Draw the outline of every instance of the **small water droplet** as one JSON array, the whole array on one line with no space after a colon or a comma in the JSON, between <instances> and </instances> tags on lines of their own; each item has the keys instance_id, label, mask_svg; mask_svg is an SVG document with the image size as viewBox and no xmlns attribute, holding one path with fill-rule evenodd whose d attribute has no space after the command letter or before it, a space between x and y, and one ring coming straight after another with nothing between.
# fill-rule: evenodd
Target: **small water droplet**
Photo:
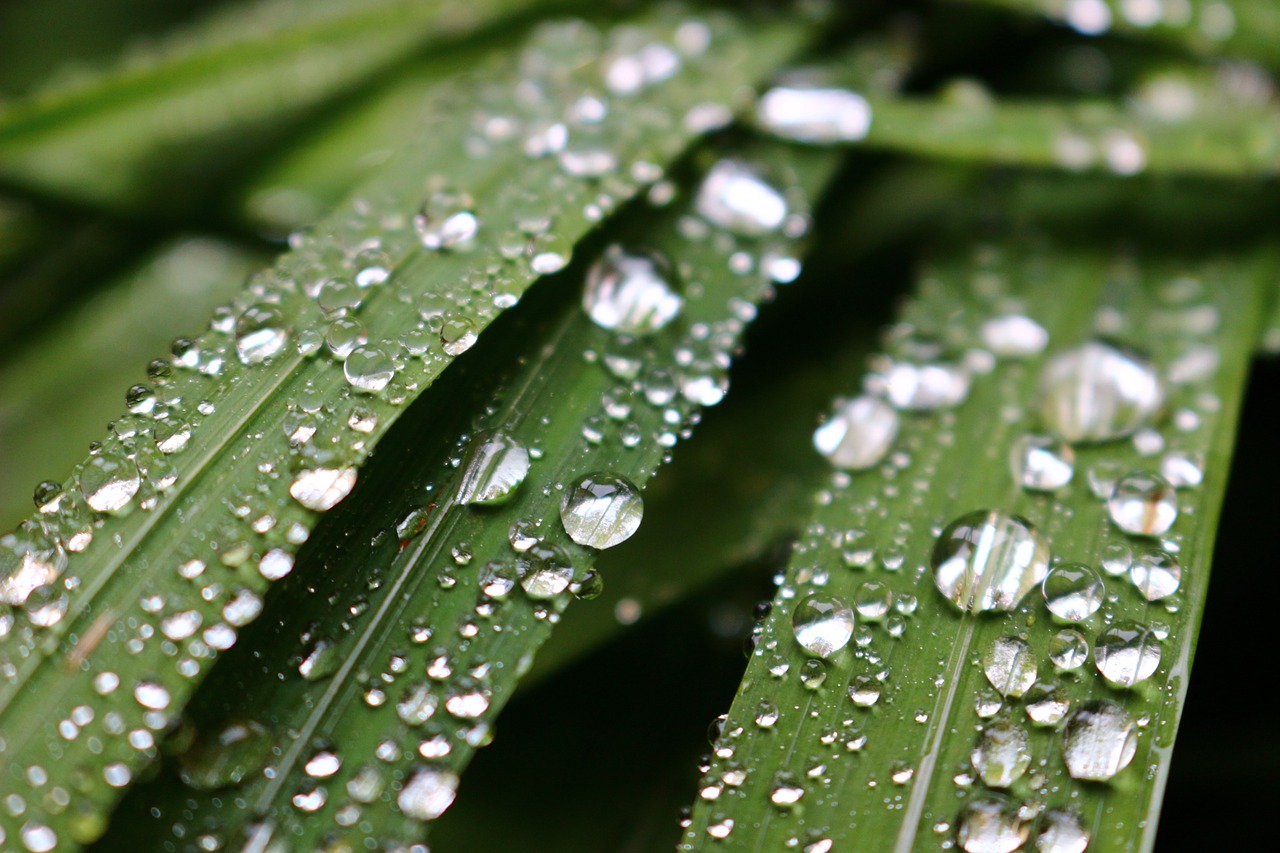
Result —
<instances>
[{"instance_id":1,"label":"small water droplet","mask_svg":"<svg viewBox=\"0 0 1280 853\"><path fill-rule=\"evenodd\" d=\"M814 432L813 441L816 449L836 467L845 470L867 470L880 463L896 439L899 428L899 416L893 407L876 397L860 396L842 404L831 418Z\"/></svg>"},{"instance_id":2,"label":"small water droplet","mask_svg":"<svg viewBox=\"0 0 1280 853\"><path fill-rule=\"evenodd\" d=\"M846 647L852 637L854 626L854 612L841 598L825 593L814 593L807 596L796 604L792 616L792 627L797 641L808 653L825 658Z\"/></svg>"},{"instance_id":3,"label":"small water droplet","mask_svg":"<svg viewBox=\"0 0 1280 853\"><path fill-rule=\"evenodd\" d=\"M1044 435L1025 435L1015 442L1010 455L1010 463L1014 481L1027 490L1051 492L1065 487L1073 478L1075 455L1070 445L1059 439Z\"/></svg>"},{"instance_id":4,"label":"small water droplet","mask_svg":"<svg viewBox=\"0 0 1280 853\"><path fill-rule=\"evenodd\" d=\"M1048 572L1042 586L1042 592L1047 606L1051 613L1058 618L1070 622L1081 622L1096 613L1105 598L1105 587L1096 570L1082 563L1061 563Z\"/></svg>"},{"instance_id":5,"label":"small water droplet","mask_svg":"<svg viewBox=\"0 0 1280 853\"><path fill-rule=\"evenodd\" d=\"M355 484L358 472L353 468L329 469L322 468L302 471L290 485L290 494L301 505L312 510L322 512L331 509L348 496Z\"/></svg>"},{"instance_id":6,"label":"small water droplet","mask_svg":"<svg viewBox=\"0 0 1280 853\"><path fill-rule=\"evenodd\" d=\"M1122 706L1106 700L1096 700L1083 705L1070 716L1063 733L1063 754L1069 773L1073 778L1088 781L1108 781L1132 762L1137 746L1137 735L1134 720Z\"/></svg>"},{"instance_id":7,"label":"small water droplet","mask_svg":"<svg viewBox=\"0 0 1280 853\"><path fill-rule=\"evenodd\" d=\"M997 510L980 510L960 517L947 526L938 537L931 555L935 584L947 599L961 609L976 613L994 610L1013 610L1028 592L1043 582L1048 567L1049 547L1042 535L1025 519Z\"/></svg>"},{"instance_id":8,"label":"small water droplet","mask_svg":"<svg viewBox=\"0 0 1280 853\"><path fill-rule=\"evenodd\" d=\"M615 244L588 271L583 297L583 307L596 325L620 334L639 336L650 335L667 326L680 312L683 306L683 298L676 289L674 271L667 259L650 252L628 251Z\"/></svg>"},{"instance_id":9,"label":"small water droplet","mask_svg":"<svg viewBox=\"0 0 1280 853\"><path fill-rule=\"evenodd\" d=\"M872 110L865 98L854 92L842 89L800 86L775 86L759 98L756 110L756 122L765 130L782 138L801 142L825 144L863 140L871 128Z\"/></svg>"},{"instance_id":10,"label":"small water droplet","mask_svg":"<svg viewBox=\"0 0 1280 853\"><path fill-rule=\"evenodd\" d=\"M984 344L998 357L1019 359L1030 358L1043 352L1049 341L1049 335L1043 326L1026 316L1017 314L1009 314L990 319L983 323L981 333Z\"/></svg>"},{"instance_id":11,"label":"small water droplet","mask_svg":"<svg viewBox=\"0 0 1280 853\"><path fill-rule=\"evenodd\" d=\"M607 473L592 473L581 477L567 489L561 504L561 520L566 532L578 544L600 549L610 548L630 538L639 528L643 514L643 501L636 487L626 479L618 475Z\"/></svg>"},{"instance_id":12,"label":"small water droplet","mask_svg":"<svg viewBox=\"0 0 1280 853\"><path fill-rule=\"evenodd\" d=\"M525 565L521 585L529 597L535 599L553 599L568 589L574 578L574 572L570 556L564 548L556 545L549 546L540 544L527 552L532 559Z\"/></svg>"},{"instance_id":13,"label":"small water droplet","mask_svg":"<svg viewBox=\"0 0 1280 853\"><path fill-rule=\"evenodd\" d=\"M458 501L465 505L498 505L510 500L527 475L530 467L530 458L527 449L508 435L500 432L479 434L473 441L467 455L458 494Z\"/></svg>"},{"instance_id":14,"label":"small water droplet","mask_svg":"<svg viewBox=\"0 0 1280 853\"><path fill-rule=\"evenodd\" d=\"M478 339L478 335L470 322L460 318L446 320L441 327L440 334L441 348L447 355L458 356L470 349Z\"/></svg>"},{"instance_id":15,"label":"small water droplet","mask_svg":"<svg viewBox=\"0 0 1280 853\"><path fill-rule=\"evenodd\" d=\"M1173 487L1158 474L1140 470L1131 472L1120 478L1116 483L1107 504L1110 517L1118 527L1128 533L1143 536L1160 536L1167 532L1176 520L1178 513L1176 492Z\"/></svg>"},{"instance_id":16,"label":"small water droplet","mask_svg":"<svg viewBox=\"0 0 1280 853\"><path fill-rule=\"evenodd\" d=\"M1156 671L1161 661L1161 646L1150 627L1131 621L1123 621L1106 628L1098 637L1095 643L1094 653L1096 668L1108 682L1124 687L1131 687L1151 677Z\"/></svg>"}]
</instances>

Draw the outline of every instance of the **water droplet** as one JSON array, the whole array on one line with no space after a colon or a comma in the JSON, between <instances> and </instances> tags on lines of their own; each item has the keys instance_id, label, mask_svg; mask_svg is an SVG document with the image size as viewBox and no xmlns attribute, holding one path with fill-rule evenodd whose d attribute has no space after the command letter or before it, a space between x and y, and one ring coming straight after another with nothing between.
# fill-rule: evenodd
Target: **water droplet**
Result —
<instances>
[{"instance_id":1,"label":"water droplet","mask_svg":"<svg viewBox=\"0 0 1280 853\"><path fill-rule=\"evenodd\" d=\"M1154 602L1168 597L1174 594L1180 586L1182 570L1176 558L1171 554L1163 550L1152 548L1140 551L1130 569L1130 580L1146 600Z\"/></svg>"},{"instance_id":2,"label":"water droplet","mask_svg":"<svg viewBox=\"0 0 1280 853\"><path fill-rule=\"evenodd\" d=\"M1062 563L1050 570L1042 584L1042 591L1047 607L1054 616L1069 622L1080 622L1096 613L1105 599L1105 587L1097 572L1089 566L1079 563Z\"/></svg>"},{"instance_id":3,"label":"water droplet","mask_svg":"<svg viewBox=\"0 0 1280 853\"><path fill-rule=\"evenodd\" d=\"M552 599L567 590L574 577L574 572L570 556L562 547L555 545L537 545L528 552L532 560L525 565L521 584L528 596L535 599Z\"/></svg>"},{"instance_id":4,"label":"water droplet","mask_svg":"<svg viewBox=\"0 0 1280 853\"><path fill-rule=\"evenodd\" d=\"M24 846L29 853L48 853L56 848L59 840L55 831L48 826L32 822L28 822L23 824L19 832Z\"/></svg>"},{"instance_id":5,"label":"water droplet","mask_svg":"<svg viewBox=\"0 0 1280 853\"><path fill-rule=\"evenodd\" d=\"M1024 775L1031 763L1030 740L1028 732L1022 727L1008 720L999 720L987 724L971 754L971 762L985 785L992 788L1007 788Z\"/></svg>"},{"instance_id":6,"label":"water droplet","mask_svg":"<svg viewBox=\"0 0 1280 853\"><path fill-rule=\"evenodd\" d=\"M1088 846L1090 834L1078 812L1058 809L1050 809L1041 816L1041 827L1036 839L1036 848L1039 853L1084 853Z\"/></svg>"},{"instance_id":7,"label":"water droplet","mask_svg":"<svg viewBox=\"0 0 1280 853\"><path fill-rule=\"evenodd\" d=\"M328 778L338 772L342 765L341 757L332 749L327 747L322 747L313 753L304 765L304 771L307 776L314 778Z\"/></svg>"},{"instance_id":8,"label":"water droplet","mask_svg":"<svg viewBox=\"0 0 1280 853\"><path fill-rule=\"evenodd\" d=\"M113 513L125 509L141 487L141 476L136 463L121 451L112 449L104 451L89 458L78 474L78 485L85 502L95 511Z\"/></svg>"},{"instance_id":9,"label":"water droplet","mask_svg":"<svg viewBox=\"0 0 1280 853\"><path fill-rule=\"evenodd\" d=\"M860 396L841 405L830 419L816 430L813 436L814 445L835 467L846 470L866 470L880 463L896 438L899 430L899 416L893 408L880 399L869 396Z\"/></svg>"},{"instance_id":10,"label":"water droplet","mask_svg":"<svg viewBox=\"0 0 1280 853\"><path fill-rule=\"evenodd\" d=\"M1009 458L1014 481L1026 489L1034 491L1055 491L1064 487L1071 481L1074 473L1075 454L1070 445L1052 436L1040 435L1026 435L1015 441Z\"/></svg>"},{"instance_id":11,"label":"water droplet","mask_svg":"<svg viewBox=\"0 0 1280 853\"><path fill-rule=\"evenodd\" d=\"M1037 725L1055 725L1063 719L1070 709L1070 699L1065 689L1055 681L1037 681L1028 691L1024 698L1027 715Z\"/></svg>"},{"instance_id":12,"label":"water droplet","mask_svg":"<svg viewBox=\"0 0 1280 853\"><path fill-rule=\"evenodd\" d=\"M369 393L375 393L384 389L396 374L395 366L390 356L380 348L369 346L361 346L350 352L343 364L344 374L349 384L358 390Z\"/></svg>"},{"instance_id":13,"label":"water droplet","mask_svg":"<svg viewBox=\"0 0 1280 853\"><path fill-rule=\"evenodd\" d=\"M787 771L780 771L775 775L769 798L772 803L779 806L787 807L797 804L806 792L794 774Z\"/></svg>"},{"instance_id":14,"label":"water droplet","mask_svg":"<svg viewBox=\"0 0 1280 853\"><path fill-rule=\"evenodd\" d=\"M572 258L573 244L566 236L558 233L539 234L531 239L528 252L530 270L540 275L548 275L558 272L566 267Z\"/></svg>"},{"instance_id":15,"label":"water droplet","mask_svg":"<svg viewBox=\"0 0 1280 853\"><path fill-rule=\"evenodd\" d=\"M467 455L458 494L458 501L465 505L498 505L510 500L527 475L530 467L530 457L526 448L504 433L493 432L480 434L473 441Z\"/></svg>"},{"instance_id":16,"label":"water droplet","mask_svg":"<svg viewBox=\"0 0 1280 853\"><path fill-rule=\"evenodd\" d=\"M1204 455L1196 451L1172 450L1165 455L1161 461L1161 474L1174 488L1193 488L1198 486L1203 482L1204 470Z\"/></svg>"},{"instance_id":17,"label":"water droplet","mask_svg":"<svg viewBox=\"0 0 1280 853\"><path fill-rule=\"evenodd\" d=\"M241 362L247 365L260 363L279 353L288 342L288 325L281 310L277 306L268 304L259 304L247 308L236 321L235 330L235 340L237 352Z\"/></svg>"},{"instance_id":18,"label":"water droplet","mask_svg":"<svg viewBox=\"0 0 1280 853\"><path fill-rule=\"evenodd\" d=\"M444 192L434 192L414 219L414 225L425 248L436 251L463 247L474 239L479 229L479 221L472 210L473 202L468 196Z\"/></svg>"},{"instance_id":19,"label":"water droplet","mask_svg":"<svg viewBox=\"0 0 1280 853\"><path fill-rule=\"evenodd\" d=\"M888 613L893 601L893 594L891 589L885 584L877 582L864 582L858 588L855 595L854 606L859 616L868 621L876 621L881 619Z\"/></svg>"},{"instance_id":20,"label":"water droplet","mask_svg":"<svg viewBox=\"0 0 1280 853\"><path fill-rule=\"evenodd\" d=\"M470 322L464 319L456 318L445 321L441 327L440 334L441 348L447 355L458 356L470 349L478 339L478 335Z\"/></svg>"},{"instance_id":21,"label":"water droplet","mask_svg":"<svg viewBox=\"0 0 1280 853\"><path fill-rule=\"evenodd\" d=\"M865 675L858 675L851 680L848 690L851 701L858 707L871 707L878 702L881 692L879 683L872 677Z\"/></svg>"},{"instance_id":22,"label":"water droplet","mask_svg":"<svg viewBox=\"0 0 1280 853\"><path fill-rule=\"evenodd\" d=\"M1047 362L1041 375L1039 411L1044 424L1052 431L1071 442L1099 442L1126 436L1148 423L1161 409L1165 400L1165 393L1155 367L1141 355L1098 341L1091 341L1056 355Z\"/></svg>"},{"instance_id":23,"label":"water droplet","mask_svg":"<svg viewBox=\"0 0 1280 853\"><path fill-rule=\"evenodd\" d=\"M1016 314L1009 314L989 319L982 325L981 334L984 343L991 352L1000 357L1018 359L1029 358L1042 353L1049 341L1049 334L1041 325L1028 317Z\"/></svg>"},{"instance_id":24,"label":"water droplet","mask_svg":"<svg viewBox=\"0 0 1280 853\"><path fill-rule=\"evenodd\" d=\"M1068 771L1072 778L1089 781L1108 781L1132 762L1137 746L1136 726L1131 716L1118 704L1105 700L1095 700L1082 706L1070 716L1063 733L1063 752Z\"/></svg>"},{"instance_id":25,"label":"water droplet","mask_svg":"<svg viewBox=\"0 0 1280 853\"><path fill-rule=\"evenodd\" d=\"M1167 532L1176 520L1178 513L1176 492L1173 487L1158 474L1140 470L1128 473L1117 481L1107 504L1109 514L1113 522L1122 530L1133 535L1150 536L1160 536Z\"/></svg>"},{"instance_id":26,"label":"water droplet","mask_svg":"<svg viewBox=\"0 0 1280 853\"><path fill-rule=\"evenodd\" d=\"M1160 643L1151 628L1136 622L1123 621L1106 628L1095 641L1094 656L1097 669L1108 682L1124 687L1131 687L1151 677L1158 668L1162 656Z\"/></svg>"},{"instance_id":27,"label":"water droplet","mask_svg":"<svg viewBox=\"0 0 1280 853\"><path fill-rule=\"evenodd\" d=\"M762 236L781 229L788 213L788 205L782 194L763 180L754 168L736 160L725 159L718 162L707 174L698 192L695 204L698 213L713 224L744 237Z\"/></svg>"},{"instance_id":28,"label":"water droplet","mask_svg":"<svg viewBox=\"0 0 1280 853\"><path fill-rule=\"evenodd\" d=\"M885 396L895 408L906 411L927 412L957 407L967 399L971 385L970 375L962 366L948 362L923 362L897 360L890 363L877 375L868 377L868 385Z\"/></svg>"},{"instance_id":29,"label":"water droplet","mask_svg":"<svg viewBox=\"0 0 1280 853\"><path fill-rule=\"evenodd\" d=\"M763 129L781 138L803 142L824 144L862 140L871 128L872 110L865 98L854 92L837 88L777 86L763 94L757 103L756 120Z\"/></svg>"},{"instance_id":30,"label":"water droplet","mask_svg":"<svg viewBox=\"0 0 1280 853\"><path fill-rule=\"evenodd\" d=\"M1028 643L1023 639L1013 636L1005 636L996 639L983 658L982 663L984 673L991 684L1002 695L1008 697L1021 697L1036 681L1036 660Z\"/></svg>"},{"instance_id":31,"label":"water droplet","mask_svg":"<svg viewBox=\"0 0 1280 853\"><path fill-rule=\"evenodd\" d=\"M796 604L792 616L792 627L797 641L808 653L825 658L846 647L852 637L854 626L854 612L841 598L825 593L814 593L807 596Z\"/></svg>"},{"instance_id":32,"label":"water droplet","mask_svg":"<svg viewBox=\"0 0 1280 853\"><path fill-rule=\"evenodd\" d=\"M302 471L290 486L290 494L301 505L312 510L322 512L331 509L348 496L355 484L358 472L353 468L329 469L322 468Z\"/></svg>"},{"instance_id":33,"label":"water droplet","mask_svg":"<svg viewBox=\"0 0 1280 853\"><path fill-rule=\"evenodd\" d=\"M998 510L981 510L961 516L943 530L933 548L931 559L935 583L944 596L962 610L981 612L996 610L1013 610L1024 596L1043 581L1048 567L1049 545L1034 526L1024 519Z\"/></svg>"},{"instance_id":34,"label":"water droplet","mask_svg":"<svg viewBox=\"0 0 1280 853\"><path fill-rule=\"evenodd\" d=\"M454 773L426 767L421 767L414 771L402 788L397 799L397 804L401 812L411 819L422 821L430 821L438 818L447 810L454 800L459 779Z\"/></svg>"},{"instance_id":35,"label":"water droplet","mask_svg":"<svg viewBox=\"0 0 1280 853\"><path fill-rule=\"evenodd\" d=\"M438 706L438 697L431 691L430 684L424 682L408 689L396 705L397 716L408 726L417 726L423 724L433 716Z\"/></svg>"},{"instance_id":36,"label":"water droplet","mask_svg":"<svg viewBox=\"0 0 1280 853\"><path fill-rule=\"evenodd\" d=\"M958 822L957 839L962 849L968 853L1012 853L1024 844L1030 833L1029 825L1020 815L1018 810L1001 801L993 799L977 799L969 802L965 807Z\"/></svg>"},{"instance_id":37,"label":"water droplet","mask_svg":"<svg viewBox=\"0 0 1280 853\"><path fill-rule=\"evenodd\" d=\"M596 325L620 334L642 336L654 333L667 326L680 312L683 306L683 298L676 289L673 269L665 259L653 253L624 250L615 244L588 271L583 298L583 307Z\"/></svg>"},{"instance_id":38,"label":"water droplet","mask_svg":"<svg viewBox=\"0 0 1280 853\"><path fill-rule=\"evenodd\" d=\"M580 477L566 492L561 505L561 519L565 530L575 543L599 549L610 548L630 538L639 528L643 514L643 502L636 487L623 477L608 473L594 473Z\"/></svg>"},{"instance_id":39,"label":"water droplet","mask_svg":"<svg viewBox=\"0 0 1280 853\"><path fill-rule=\"evenodd\" d=\"M1101 565L1104 571L1113 576L1119 576L1128 572L1132 563L1132 552L1128 545L1123 543L1110 543L1103 548L1102 554Z\"/></svg>"}]
</instances>

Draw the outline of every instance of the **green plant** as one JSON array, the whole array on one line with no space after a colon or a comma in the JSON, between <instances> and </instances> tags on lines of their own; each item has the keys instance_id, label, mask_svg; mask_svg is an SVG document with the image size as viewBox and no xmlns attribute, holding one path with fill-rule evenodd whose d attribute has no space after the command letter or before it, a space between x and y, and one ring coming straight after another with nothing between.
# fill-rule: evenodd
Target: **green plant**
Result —
<instances>
[{"instance_id":1,"label":"green plant","mask_svg":"<svg viewBox=\"0 0 1280 853\"><path fill-rule=\"evenodd\" d=\"M1279 62L1268 4L967 3L847 10L802 3L784 8L382 0L228 4L172 29L113 66L32 87L42 10L89 14L91 2L50 0L2 30L12 99L0 109L4 293L0 386L5 508L21 522L0 541L0 843L5 849L344 850L608 848L1098 850L1151 848L1196 640L1248 368L1257 348L1276 345L1273 175L1280 166L1280 121L1266 68ZM589 696L627 688L636 654L689 665L689 618L741 637L744 604L773 596L752 632L748 665L698 780L672 781L698 752L681 718L721 676L699 672L654 711L636 696L626 700L647 726L600 727ZM486 769L498 712L515 699L536 728L558 723L590 743L556 747L583 803L559 793L535 730ZM47 465L73 465L81 421L97 425L124 389L127 409L67 479L38 485L33 514L18 509ZM170 28L172 12L136 0L139 33ZM1161 15L1152 39L1099 35L1113 20L1144 32ZM85 56L111 52L119 34L80 39ZM998 69L988 55L1015 37L1027 46ZM262 270L272 235L287 234L287 250ZM670 809L689 803L678 843Z\"/></svg>"}]
</instances>

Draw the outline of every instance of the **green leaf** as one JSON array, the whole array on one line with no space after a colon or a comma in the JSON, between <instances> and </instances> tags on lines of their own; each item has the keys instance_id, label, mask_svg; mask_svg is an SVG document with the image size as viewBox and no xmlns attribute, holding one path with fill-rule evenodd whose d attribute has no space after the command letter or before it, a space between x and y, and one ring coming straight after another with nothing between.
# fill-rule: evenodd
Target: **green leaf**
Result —
<instances>
[{"instance_id":1,"label":"green leaf","mask_svg":"<svg viewBox=\"0 0 1280 853\"><path fill-rule=\"evenodd\" d=\"M202 338L175 344L173 358L152 368L151 396L143 394L61 492L42 495L43 511L0 543L5 600L25 610L4 622L0 708L7 764L48 774L47 791L68 792L69 804L31 793L25 814L0 818L7 833L35 825L79 842L97 838L119 786L157 755L156 733L166 728L213 660L261 610L268 578L286 574L317 517L348 494L366 455L402 412L535 278L565 266L577 239L663 169L711 119L722 121L733 94L779 65L804 36L801 22L741 24L728 16L712 15L670 24L621 27L603 37L587 24L573 22L541 28L511 75L489 80L474 97L477 111L538 137L568 103L574 136L560 156L529 159L519 134L476 136L473 113L457 114L424 146L406 151L275 265L256 277ZM593 98L610 62L648 44L661 44L673 62L610 101L606 118ZM413 218L425 199L424 238L414 233ZM344 352L366 334L368 340L342 362L324 349ZM436 230L445 222L475 236L454 244L458 232ZM94 720L77 723L76 707L93 707Z\"/></svg>"},{"instance_id":2,"label":"green leaf","mask_svg":"<svg viewBox=\"0 0 1280 853\"><path fill-rule=\"evenodd\" d=\"M1048 828L1061 810L1079 817L1092 851L1150 849L1196 638L1240 398L1264 286L1276 274L1273 256L1185 262L1048 247L1022 239L946 255L924 273L919 298L905 308L888 357L905 364L938 343L957 352L983 343L982 323L1011 311L1024 312L1049 332L1048 355L981 365L965 401L951 411L904 415L892 458L869 472L833 474L781 584L703 780L683 849L695 849L718 837L727 849L762 849L791 844L814 851L867 845L906 851L969 839L974 847L982 820L1008 843ZM1038 429L1036 396L1043 360L1077 345L1097 330L1150 353L1169 383L1168 417L1136 440L1076 446L1074 479L1058 493L1030 493L1012 481L1008 460L1014 440ZM1037 588L1012 613L959 611L936 589L930 559L941 529L960 516L987 507L1024 516L1044 532L1056 560L1086 563L1099 573L1109 593L1098 612L1071 626L1049 613ZM1178 490L1179 517L1170 534L1157 539L1126 535L1111 521L1098 484L1135 468L1161 469L1176 453L1203 454L1203 484ZM1088 702L1113 702L1136 731L1136 753L1108 783L1074 780L1064 760L1064 728L1088 720ZM1132 619L1166 636L1154 676L1124 690L1095 671L1099 633ZM825 659L806 656L792 629L792 615L813 591L840 598L857 612L853 644ZM1139 558L1153 546L1174 550L1183 574L1176 595L1151 601L1127 578L1098 568L1122 550ZM1025 733L1029 766L1006 791L993 760L981 774L971 756L984 731ZM1061 630L1078 630L1095 650L1088 662L1070 671L1051 662L1051 642ZM1024 654L1036 686L1029 691L986 662L999 642ZM1113 755L1104 741L1095 755Z\"/></svg>"}]
</instances>

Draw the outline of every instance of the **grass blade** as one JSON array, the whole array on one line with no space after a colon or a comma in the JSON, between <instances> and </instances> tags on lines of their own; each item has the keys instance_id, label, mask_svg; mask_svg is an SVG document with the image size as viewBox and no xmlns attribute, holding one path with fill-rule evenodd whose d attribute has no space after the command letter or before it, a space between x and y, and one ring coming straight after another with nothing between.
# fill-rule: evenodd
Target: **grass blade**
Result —
<instances>
[{"instance_id":1,"label":"grass blade","mask_svg":"<svg viewBox=\"0 0 1280 853\"><path fill-rule=\"evenodd\" d=\"M145 394L59 494L45 494L44 510L0 543L6 601L23 609L5 620L0 645L0 721L5 726L5 762L33 779L48 779L48 790L71 792L66 806L30 792L23 816L0 815L6 833L42 830L83 843L104 831L103 813L135 771L157 755L155 732L165 729L212 661L260 611L268 578L286 573L319 514L344 498L372 447L417 395L539 276L565 265L577 239L663 169L705 125L684 118L722 115L738 88L765 75L795 49L804 31L800 23L742 25L727 16L707 16L678 31L666 25L621 28L603 39L588 24L570 23L542 28L522 58L521 72L482 91L475 103L482 114L540 137L549 116L568 116L575 135L560 156L530 160L517 137L475 135L472 113L460 115L425 148L409 150L361 190L354 202L296 243L274 268L258 276L204 337L175 345L173 358L153 368L153 398ZM668 72L613 100L602 122L590 102L608 64L638 45L665 44ZM466 244L426 249L423 240L451 242L458 233L435 229L473 221L480 227ZM414 234L412 222L426 195L425 239ZM76 724L80 706L94 709L92 720Z\"/></svg>"},{"instance_id":2,"label":"grass blade","mask_svg":"<svg viewBox=\"0 0 1280 853\"><path fill-rule=\"evenodd\" d=\"M726 721L681 847L694 850L716 837L728 849L758 850L789 844L815 851L870 844L903 851L1001 837L1004 842L1080 822L1094 851L1149 849L1194 647L1239 403L1265 283L1275 274L1272 257L1184 262L1101 256L1031 244L979 248L972 261L947 258L924 275L921 296L902 314L896 359L931 339L959 348L982 346L981 323L1006 311L1024 312L1048 330L1052 352L1073 346L1100 328L1148 352L1169 379L1171 420L1133 442L1077 446L1075 479L1059 494L1033 494L1012 483L1006 460L1013 440L1033 429L1039 361L998 360L974 380L967 401L954 410L904 417L895 461L866 473L835 474L793 557ZM1110 593L1099 612L1070 627L1048 614L1036 589L1011 613L961 614L935 588L929 557L942 526L981 506L1023 514L1046 533L1055 558L1097 566L1124 550L1137 557L1153 545L1176 551L1183 578L1175 596L1151 602L1123 577L1101 574ZM1158 542L1121 533L1090 486L1135 468L1161 467L1163 459L1146 454L1157 441L1173 452L1204 453L1203 484L1178 491L1181 518ZM1087 702L1114 702L1136 732L1136 755L1109 783L1077 781L1064 763L1064 726L1079 725ZM1132 619L1167 634L1156 673L1127 691L1105 681L1094 666L1099 632ZM804 656L791 627L792 611L813 590L857 605L856 642L824 661ZM976 767L970 755L985 731L1015 730L1027 736L1029 766L1002 779L995 761ZM1027 679L1040 679L1025 699L988 659L999 640L1020 637L1030 648ZM1078 670L1054 666L1047 655L1055 634L1066 629L1082 631L1095 655ZM1096 754L1115 756L1106 740Z\"/></svg>"}]
</instances>

